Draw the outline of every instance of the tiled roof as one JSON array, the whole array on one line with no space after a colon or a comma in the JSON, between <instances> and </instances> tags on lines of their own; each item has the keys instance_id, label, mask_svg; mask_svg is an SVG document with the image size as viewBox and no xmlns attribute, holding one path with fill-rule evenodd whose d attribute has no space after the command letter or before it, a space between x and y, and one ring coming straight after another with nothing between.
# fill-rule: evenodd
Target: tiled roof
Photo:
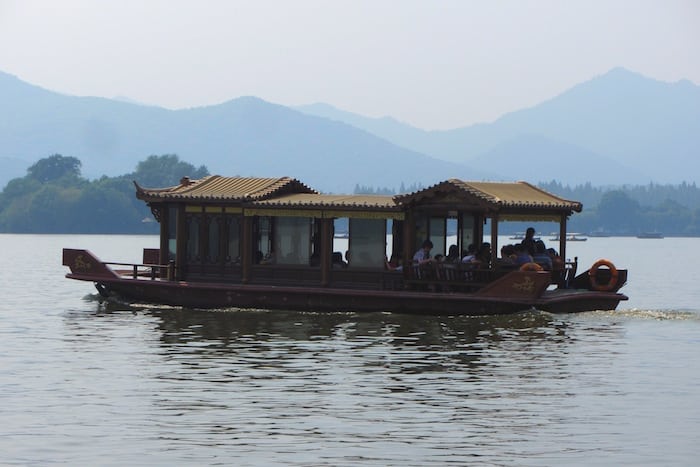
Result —
<instances>
[{"instance_id":1,"label":"tiled roof","mask_svg":"<svg viewBox=\"0 0 700 467\"><path fill-rule=\"evenodd\" d=\"M147 201L183 200L206 201L233 201L260 200L279 194L294 193L318 193L297 180L288 177L272 178L232 177L224 177L215 175L196 180L183 179L180 185L162 189L149 189L141 187L135 182L137 189L137 198Z\"/></svg>"},{"instance_id":2,"label":"tiled roof","mask_svg":"<svg viewBox=\"0 0 700 467\"><path fill-rule=\"evenodd\" d=\"M526 182L469 182L456 179L451 179L413 193L394 196L395 200L399 203L408 203L412 201L418 202L433 197L439 192L460 192L483 202L495 208L538 208L556 210L568 210L580 212L582 208L581 203L564 199L547 192Z\"/></svg>"}]
</instances>

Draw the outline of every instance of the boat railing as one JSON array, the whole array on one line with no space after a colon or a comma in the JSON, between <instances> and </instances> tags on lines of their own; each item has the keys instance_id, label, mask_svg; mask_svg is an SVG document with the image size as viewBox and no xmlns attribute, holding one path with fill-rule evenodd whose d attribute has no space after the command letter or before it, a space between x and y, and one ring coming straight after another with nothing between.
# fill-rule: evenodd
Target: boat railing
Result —
<instances>
[{"instance_id":1,"label":"boat railing","mask_svg":"<svg viewBox=\"0 0 700 467\"><path fill-rule=\"evenodd\" d=\"M116 273L123 277L128 276L134 279L145 278L152 280L160 279L175 280L175 262L172 261L164 265L157 264L109 262L105 262L102 264L112 267L129 267L129 269L119 269L113 268Z\"/></svg>"},{"instance_id":2,"label":"boat railing","mask_svg":"<svg viewBox=\"0 0 700 467\"><path fill-rule=\"evenodd\" d=\"M412 265L410 277L407 281L408 287L413 289L448 292L471 292L479 289L496 279L510 272L513 268L485 268L475 264L453 263L428 263L421 265Z\"/></svg>"}]
</instances>

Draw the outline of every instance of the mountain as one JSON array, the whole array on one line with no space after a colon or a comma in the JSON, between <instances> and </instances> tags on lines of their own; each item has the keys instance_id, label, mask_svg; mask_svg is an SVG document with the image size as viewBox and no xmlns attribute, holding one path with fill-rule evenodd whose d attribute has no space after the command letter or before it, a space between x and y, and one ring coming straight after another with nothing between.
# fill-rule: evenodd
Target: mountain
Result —
<instances>
[{"instance_id":1,"label":"mountain","mask_svg":"<svg viewBox=\"0 0 700 467\"><path fill-rule=\"evenodd\" d=\"M688 81L673 83L660 82L621 68L617 68L581 84L541 104L505 115L492 123L475 125L444 131L423 131L395 121L387 126L387 119L359 118L331 108L317 105L304 107L299 110L347 122L399 145L442 159L463 163L482 170L489 155L498 154L500 163L490 164L501 168L503 177L512 178L525 154L528 160L540 168L546 181L555 178L569 184L578 178L581 170L597 169L603 179L611 179L617 183L631 183L700 181L700 91L700 87ZM590 181L596 184L604 183L593 172ZM573 151L556 154L555 150L568 150ZM558 164L550 165L556 159Z\"/></svg>"},{"instance_id":2,"label":"mountain","mask_svg":"<svg viewBox=\"0 0 700 467\"><path fill-rule=\"evenodd\" d=\"M153 154L178 154L181 159L223 175L293 176L324 192L351 192L356 184L397 189L401 183L428 185L447 178L544 181L557 180L565 184L590 182L595 185L700 182L700 87L690 82L665 83L619 68L582 83L541 104L504 115L496 121L443 131L424 131L389 117L371 119L319 104L292 109L253 97L241 97L218 105L178 110L171 110L127 101L62 95L24 82L11 75L0 73L0 187L38 159L57 153L81 159L85 176L117 175L132 172L138 162Z\"/></svg>"},{"instance_id":3,"label":"mountain","mask_svg":"<svg viewBox=\"0 0 700 467\"><path fill-rule=\"evenodd\" d=\"M401 183L426 185L451 177L483 179L489 177L462 164L432 158L418 152L396 146L383 139L349 125L309 115L253 97L242 97L219 105L179 110L172 110L101 98L65 96L27 84L12 76L0 72L0 157L31 162L55 153L79 158L83 163L83 173L91 178L132 172L137 162L152 154L176 153L183 160L196 165L206 165L211 172L225 175L272 176L287 175L298 178L316 189L328 192L351 192L357 184L398 189Z\"/></svg>"}]
</instances>

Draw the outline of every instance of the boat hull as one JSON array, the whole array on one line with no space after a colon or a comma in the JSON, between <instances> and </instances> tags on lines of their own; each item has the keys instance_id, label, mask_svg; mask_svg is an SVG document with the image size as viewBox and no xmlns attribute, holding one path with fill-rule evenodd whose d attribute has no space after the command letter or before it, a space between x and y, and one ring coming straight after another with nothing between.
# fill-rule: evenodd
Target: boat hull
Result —
<instances>
[{"instance_id":1,"label":"boat hull","mask_svg":"<svg viewBox=\"0 0 700 467\"><path fill-rule=\"evenodd\" d=\"M223 309L230 308L279 309L318 312L392 312L422 314L481 315L506 314L535 309L557 313L615 309L621 300L627 300L626 296L618 293L590 292L571 293L566 291L549 291L540 298L484 296L475 294L416 291L353 290L330 288L216 284L124 279L103 279L94 282L101 294L107 297L131 303L158 304L192 308ZM69 278L84 280L90 279L77 277L67 274Z\"/></svg>"},{"instance_id":2,"label":"boat hull","mask_svg":"<svg viewBox=\"0 0 700 467\"><path fill-rule=\"evenodd\" d=\"M551 273L543 271L526 271L514 270L473 292L463 292L453 288L463 283L422 283L424 290L412 290L402 287L391 289L345 288L315 285L278 285L169 280L156 274L138 274L136 269L120 273L99 260L87 250L64 249L64 264L72 269L67 278L94 283L103 297L134 303L167 305L191 308L216 308L220 309L239 308L274 309L320 312L392 312L421 314L484 315L515 313L535 308L553 312L574 312L600 309L611 310L628 297L615 292L600 292L587 290L582 286L572 289L548 290L551 282ZM573 281L583 283L587 278L582 274ZM627 277L623 273L620 287Z\"/></svg>"}]
</instances>

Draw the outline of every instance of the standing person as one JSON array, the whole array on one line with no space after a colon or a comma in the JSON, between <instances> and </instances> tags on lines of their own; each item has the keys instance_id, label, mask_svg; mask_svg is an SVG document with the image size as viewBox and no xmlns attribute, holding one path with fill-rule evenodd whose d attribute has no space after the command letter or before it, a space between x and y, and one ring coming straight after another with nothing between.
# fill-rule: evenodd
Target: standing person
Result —
<instances>
[{"instance_id":1,"label":"standing person","mask_svg":"<svg viewBox=\"0 0 700 467\"><path fill-rule=\"evenodd\" d=\"M433 243L429 240L425 240L422 244L421 248L414 254L413 259L414 264L423 264L428 263L432 261L431 259L430 252L433 247Z\"/></svg>"},{"instance_id":2,"label":"standing person","mask_svg":"<svg viewBox=\"0 0 700 467\"><path fill-rule=\"evenodd\" d=\"M526 231L525 238L520 242L526 249L528 253L533 257L536 251L534 234L535 236L535 230L533 227L529 227Z\"/></svg>"}]
</instances>

